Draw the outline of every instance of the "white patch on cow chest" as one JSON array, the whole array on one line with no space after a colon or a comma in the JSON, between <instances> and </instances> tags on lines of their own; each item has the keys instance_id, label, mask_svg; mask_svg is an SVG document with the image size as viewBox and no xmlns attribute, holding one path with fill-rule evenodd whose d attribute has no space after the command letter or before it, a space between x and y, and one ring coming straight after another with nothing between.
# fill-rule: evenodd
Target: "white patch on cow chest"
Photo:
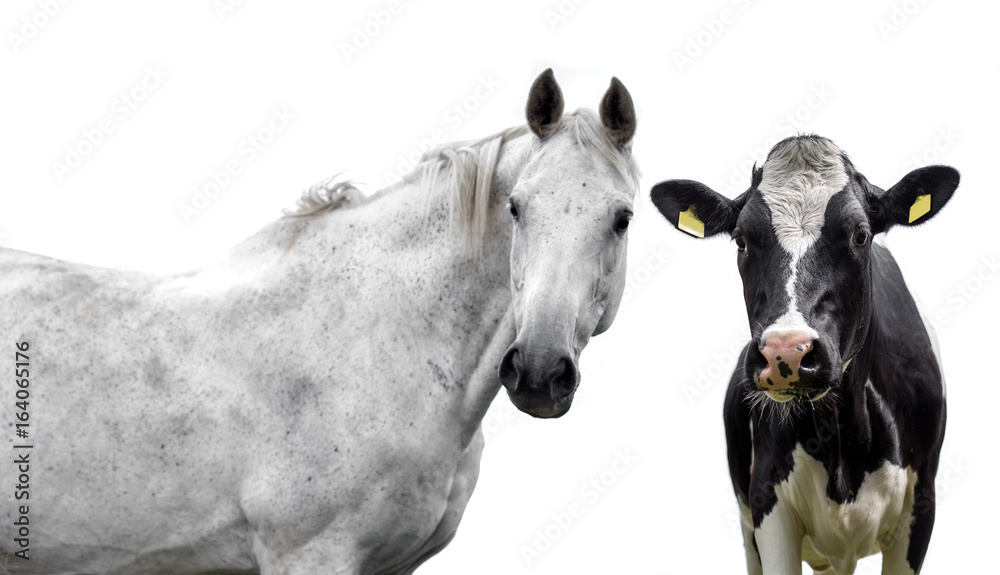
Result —
<instances>
[{"instance_id":1,"label":"white patch on cow chest","mask_svg":"<svg viewBox=\"0 0 1000 575\"><path fill-rule=\"evenodd\" d=\"M801 525L805 536L802 542L802 558L817 568L829 563L838 573L853 573L858 559L875 553L897 541L908 541L916 473L909 468L902 468L887 461L872 473L866 473L856 497L847 503L841 504L827 498L828 472L820 462L808 454L800 443L793 452L794 467L787 479L774 487L778 504L764 519L758 531L775 530L781 514L794 516Z\"/></svg>"},{"instance_id":2,"label":"white patch on cow chest","mask_svg":"<svg viewBox=\"0 0 1000 575\"><path fill-rule=\"evenodd\" d=\"M820 138L806 138L790 142L773 152L762 167L762 177L758 189L770 212L772 226L779 244L791 256L789 277L786 284L786 292L789 297L789 307L783 315L764 331L762 342L771 333L802 332L816 338L816 332L808 326L797 308L795 289L798 264L801 258L820 236L825 219L825 213L830 199L845 187L848 181L840 149L828 140Z\"/></svg>"}]
</instances>

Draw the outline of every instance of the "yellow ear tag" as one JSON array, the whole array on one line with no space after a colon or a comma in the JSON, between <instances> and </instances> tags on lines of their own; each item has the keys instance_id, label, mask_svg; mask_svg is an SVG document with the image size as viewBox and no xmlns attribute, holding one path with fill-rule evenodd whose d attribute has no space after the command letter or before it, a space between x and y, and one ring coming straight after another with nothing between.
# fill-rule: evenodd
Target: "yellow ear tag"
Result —
<instances>
[{"instance_id":1,"label":"yellow ear tag","mask_svg":"<svg viewBox=\"0 0 1000 575\"><path fill-rule=\"evenodd\" d=\"M922 194L917 196L916 200L911 207L909 213L909 223L912 223L928 213L931 207L931 196L928 194ZM919 188L917 193L924 192L923 188Z\"/></svg>"},{"instance_id":2,"label":"yellow ear tag","mask_svg":"<svg viewBox=\"0 0 1000 575\"><path fill-rule=\"evenodd\" d=\"M704 238L704 223L698 218L694 205L690 205L686 211L679 213L677 227L678 229L698 238Z\"/></svg>"}]
</instances>

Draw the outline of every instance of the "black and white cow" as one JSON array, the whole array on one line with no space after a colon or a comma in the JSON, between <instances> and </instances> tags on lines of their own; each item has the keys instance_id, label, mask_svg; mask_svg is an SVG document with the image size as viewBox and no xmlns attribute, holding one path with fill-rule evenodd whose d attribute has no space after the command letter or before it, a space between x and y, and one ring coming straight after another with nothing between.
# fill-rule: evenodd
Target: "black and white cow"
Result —
<instances>
[{"instance_id":1,"label":"black and white cow","mask_svg":"<svg viewBox=\"0 0 1000 575\"><path fill-rule=\"evenodd\" d=\"M828 139L811 135L788 138L774 146L762 167L753 169L751 188L732 201L693 180L670 180L655 185L651 200L672 224L698 238L730 233L738 248L737 258L752 336L731 379L724 407L730 473L743 518L743 530L749 573L801 573L803 559L817 572L853 573L859 558L882 551L884 574L919 573L927 549L935 516L934 483L945 426L945 390L933 333L924 322L892 256L883 244L872 239L895 225L920 225L935 215L956 190L960 175L951 167L931 166L912 171L886 191L868 182L843 152Z\"/></svg>"}]
</instances>

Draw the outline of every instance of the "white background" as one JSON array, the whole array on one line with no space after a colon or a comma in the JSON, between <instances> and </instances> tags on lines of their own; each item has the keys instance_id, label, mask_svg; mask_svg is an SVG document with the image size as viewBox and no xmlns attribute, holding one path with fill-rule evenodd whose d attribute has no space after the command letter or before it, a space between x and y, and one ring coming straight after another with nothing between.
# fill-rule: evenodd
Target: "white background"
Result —
<instances>
[{"instance_id":1,"label":"white background","mask_svg":"<svg viewBox=\"0 0 1000 575\"><path fill-rule=\"evenodd\" d=\"M447 140L478 138L522 122L525 97L535 75L553 66L569 108L596 107L612 74L619 77L633 94L640 124L633 148L644 174L630 239L628 294L614 327L584 351L581 396L567 417L544 422L515 411L502 392L491 410L481 478L455 541L420 573L737 573L743 570L743 552L725 460L721 405L734 354L748 332L732 245L725 240L694 241L671 229L648 202L648 189L663 178L696 178L731 196L748 186L750 165L780 139L799 131L820 133L839 143L871 181L886 188L918 164L947 163L962 171L962 183L949 207L923 228L894 230L888 239L911 288L937 320L948 384L949 423L939 476L939 508L925 573L987 573L998 534L996 406L1000 397L995 365L999 282L986 262L996 262L996 180L1000 55L995 26L1000 10L992 2L889 0L826 3L783 0L649 3L600 0L492 3L404 0L385 25L385 0L332 3L243 1L227 12L221 2L70 2L49 18L36 0L5 1L0 9L0 111L0 245L77 261L161 273L191 268L214 259L292 205L302 189L339 171L377 190L421 140L441 129ZM185 219L180 212L233 159L242 169L196 216ZM267 126L277 107L295 116L251 161L238 151L245 140ZM67 146L87 150L78 167L60 176L53 162L67 162ZM113 129L88 151L84 134L103 122ZM118 99L134 89L142 98L125 118ZM581 488L592 480L611 484L595 497ZM878 558L861 563L859 573L877 573ZM569 524L563 516L574 503L583 513ZM497 85L491 93L476 90L483 78ZM619 453L629 456L629 466L614 465Z\"/></svg>"}]
</instances>

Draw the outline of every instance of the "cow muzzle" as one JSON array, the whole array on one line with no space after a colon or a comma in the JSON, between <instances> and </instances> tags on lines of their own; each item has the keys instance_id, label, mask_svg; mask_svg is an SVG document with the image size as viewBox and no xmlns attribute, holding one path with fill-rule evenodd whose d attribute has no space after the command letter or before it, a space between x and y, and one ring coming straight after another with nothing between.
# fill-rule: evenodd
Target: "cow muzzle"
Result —
<instances>
[{"instance_id":1,"label":"cow muzzle","mask_svg":"<svg viewBox=\"0 0 1000 575\"><path fill-rule=\"evenodd\" d=\"M825 355L822 344L805 333L797 332L768 334L758 342L757 347L759 352L758 365L763 367L752 369L752 376L758 390L766 392L772 399L783 402L795 399L816 400L824 396L831 388L830 382L824 382L822 376Z\"/></svg>"}]
</instances>

